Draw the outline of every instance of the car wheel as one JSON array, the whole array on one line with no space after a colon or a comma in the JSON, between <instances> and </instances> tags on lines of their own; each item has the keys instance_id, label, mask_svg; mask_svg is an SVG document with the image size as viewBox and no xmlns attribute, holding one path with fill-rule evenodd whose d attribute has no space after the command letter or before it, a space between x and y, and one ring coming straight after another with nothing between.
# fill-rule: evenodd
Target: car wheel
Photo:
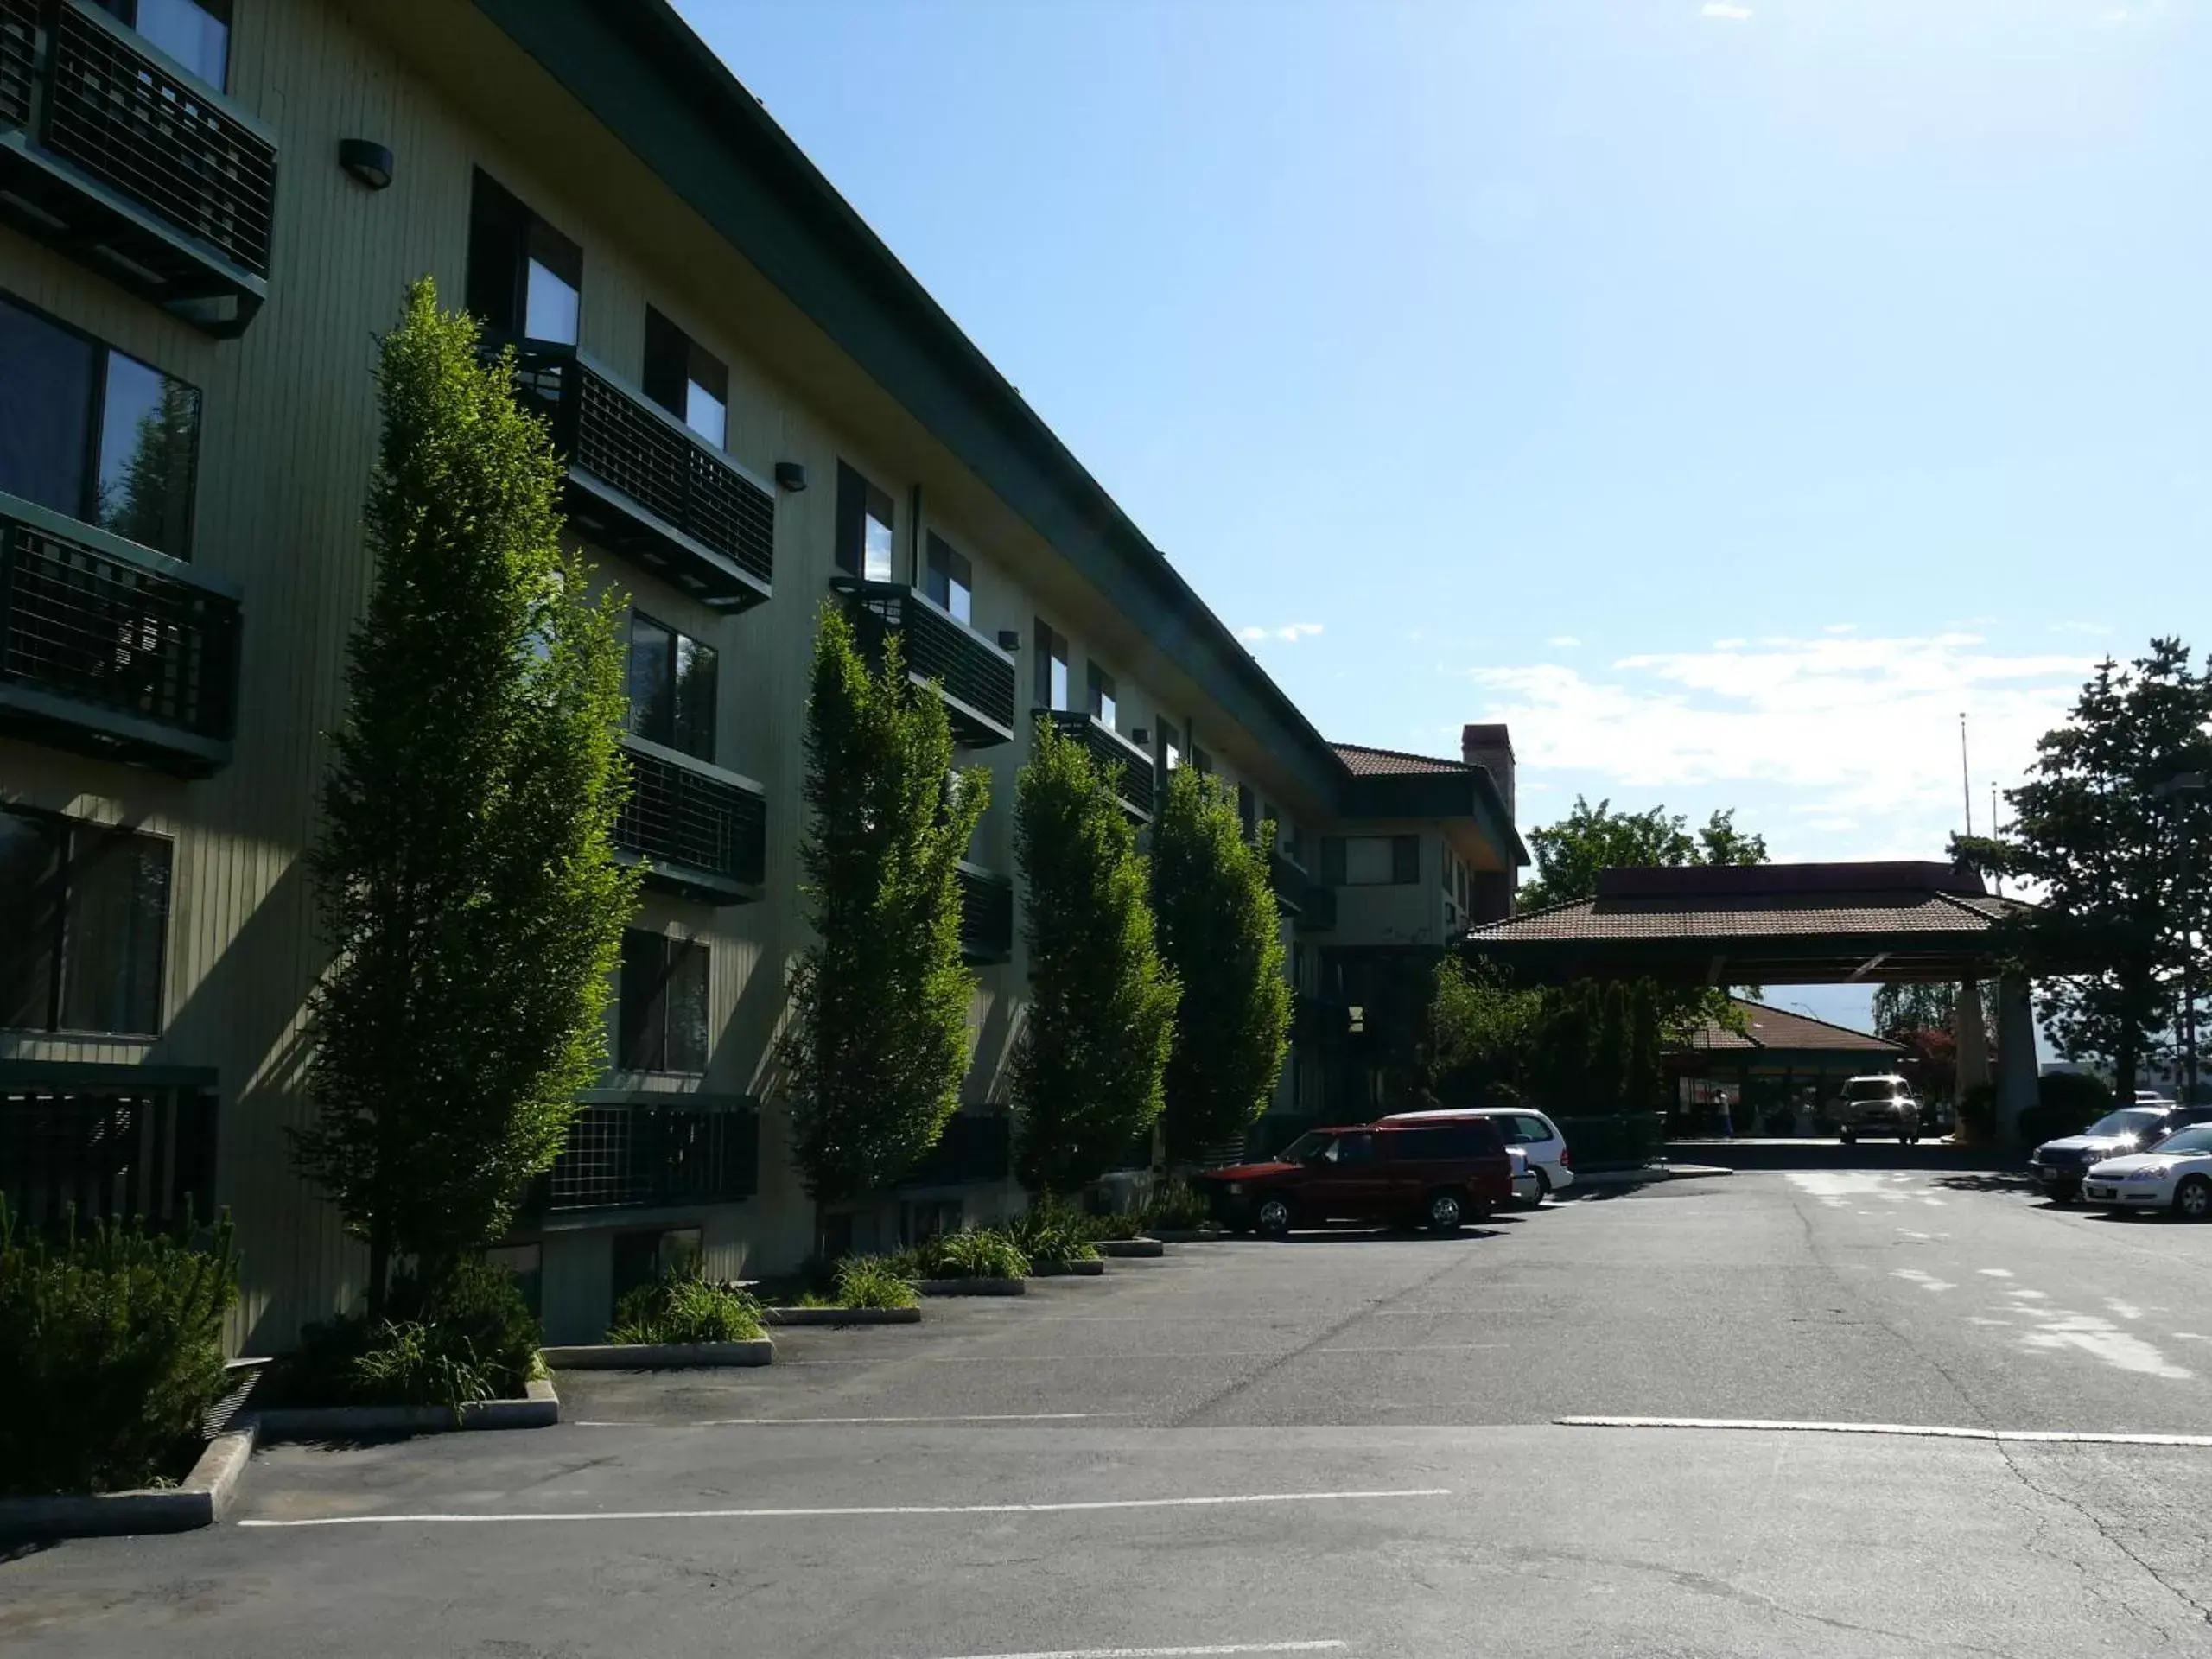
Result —
<instances>
[{"instance_id":1,"label":"car wheel","mask_svg":"<svg viewBox=\"0 0 2212 1659\"><path fill-rule=\"evenodd\" d=\"M2201 1221L2212 1217L2212 1181L2202 1176L2192 1175L2184 1179L2178 1185L2173 1201L2175 1213L2188 1220Z\"/></svg>"},{"instance_id":2,"label":"car wheel","mask_svg":"<svg viewBox=\"0 0 2212 1659\"><path fill-rule=\"evenodd\" d=\"M1541 1207L1551 1196L1552 1189L1548 1174L1541 1169L1535 1170L1536 1192L1527 1206L1532 1209Z\"/></svg>"},{"instance_id":3,"label":"car wheel","mask_svg":"<svg viewBox=\"0 0 2212 1659\"><path fill-rule=\"evenodd\" d=\"M1292 1209L1288 1199L1279 1197L1263 1198L1256 1209L1254 1218L1256 1230L1265 1236L1280 1238L1287 1235L1292 1227Z\"/></svg>"},{"instance_id":4,"label":"car wheel","mask_svg":"<svg viewBox=\"0 0 2212 1659\"><path fill-rule=\"evenodd\" d=\"M1459 1194L1440 1189L1429 1197L1423 1217L1429 1230L1440 1233L1457 1232L1461 1226L1465 1217L1465 1205Z\"/></svg>"},{"instance_id":5,"label":"car wheel","mask_svg":"<svg viewBox=\"0 0 2212 1659\"><path fill-rule=\"evenodd\" d=\"M1857 1135L1855 1128L1847 1127L1840 1129L1839 1136L1841 1144L1845 1146L1855 1146Z\"/></svg>"}]
</instances>

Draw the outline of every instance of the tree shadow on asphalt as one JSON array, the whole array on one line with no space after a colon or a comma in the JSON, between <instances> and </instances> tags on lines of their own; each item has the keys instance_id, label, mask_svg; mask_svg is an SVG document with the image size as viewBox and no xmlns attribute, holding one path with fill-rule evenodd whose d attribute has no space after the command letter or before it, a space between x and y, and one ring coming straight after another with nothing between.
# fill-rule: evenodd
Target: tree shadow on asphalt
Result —
<instances>
[{"instance_id":1,"label":"tree shadow on asphalt","mask_svg":"<svg viewBox=\"0 0 2212 1659\"><path fill-rule=\"evenodd\" d=\"M1276 1242L1292 1244L1347 1243L1358 1244L1419 1243L1440 1244L1503 1236L1501 1224L1518 1224L1519 1217L1494 1217L1481 1225L1466 1226L1448 1234L1408 1229L1357 1230L1311 1230L1294 1232Z\"/></svg>"},{"instance_id":2,"label":"tree shadow on asphalt","mask_svg":"<svg viewBox=\"0 0 2212 1659\"><path fill-rule=\"evenodd\" d=\"M2032 1177L2016 1172L1988 1171L1937 1174L1931 1179L1930 1185L1955 1191L2019 1193L2031 1196L2040 1196L2039 1185ZM2046 1201L2046 1207L2062 1207Z\"/></svg>"}]
</instances>

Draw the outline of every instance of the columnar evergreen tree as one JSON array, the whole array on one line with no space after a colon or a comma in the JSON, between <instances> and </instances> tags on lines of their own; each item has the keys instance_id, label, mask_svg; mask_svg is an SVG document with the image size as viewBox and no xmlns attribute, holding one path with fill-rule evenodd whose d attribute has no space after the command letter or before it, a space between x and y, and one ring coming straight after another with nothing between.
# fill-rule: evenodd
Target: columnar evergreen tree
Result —
<instances>
[{"instance_id":1,"label":"columnar evergreen tree","mask_svg":"<svg viewBox=\"0 0 2212 1659\"><path fill-rule=\"evenodd\" d=\"M558 1154L579 1094L604 1068L604 1014L621 927L634 907L635 876L613 861L609 832L629 781L614 736L623 709L619 594L588 602L583 570L561 547L557 465L543 425L516 408L507 363L480 364L474 321L442 310L427 278L409 289L403 322L384 340L380 368L381 446L365 521L376 573L367 609L350 643L348 709L324 789L324 826L310 861L334 961L314 995L309 1086L321 1115L295 1142L300 1168L334 1198L348 1227L368 1241L372 1310L382 1311L394 1255L412 1256L428 1282L504 1231L520 1192Z\"/></svg>"},{"instance_id":2,"label":"columnar evergreen tree","mask_svg":"<svg viewBox=\"0 0 2212 1659\"><path fill-rule=\"evenodd\" d=\"M1173 772L1154 825L1151 860L1153 901L1161 955L1183 987L1165 1083L1164 1126L1169 1157L1186 1160L1246 1129L1264 1111L1281 1075L1290 1024L1291 993L1264 844L1272 838L1273 824L1262 824L1259 842L1248 837L1225 785L1186 766Z\"/></svg>"},{"instance_id":3,"label":"columnar evergreen tree","mask_svg":"<svg viewBox=\"0 0 2212 1659\"><path fill-rule=\"evenodd\" d=\"M1082 745L1039 720L1031 759L1019 777L1016 825L1031 979L1031 1003L1013 1062L1013 1088L1021 1110L1015 1169L1033 1192L1071 1194L1099 1174L1159 1117L1180 986L1156 950L1147 871L1128 819Z\"/></svg>"},{"instance_id":4,"label":"columnar evergreen tree","mask_svg":"<svg viewBox=\"0 0 2212 1659\"><path fill-rule=\"evenodd\" d=\"M988 773L979 768L955 772L951 733L941 700L909 680L895 636L872 672L842 611L826 603L819 618L808 711L806 798L812 817L802 857L816 941L803 954L792 982L793 1017L780 1049L790 1091L795 1158L817 1202L844 1202L893 1185L936 1143L957 1106L969 1054L968 1014L976 980L961 962L958 867L988 800Z\"/></svg>"}]
</instances>

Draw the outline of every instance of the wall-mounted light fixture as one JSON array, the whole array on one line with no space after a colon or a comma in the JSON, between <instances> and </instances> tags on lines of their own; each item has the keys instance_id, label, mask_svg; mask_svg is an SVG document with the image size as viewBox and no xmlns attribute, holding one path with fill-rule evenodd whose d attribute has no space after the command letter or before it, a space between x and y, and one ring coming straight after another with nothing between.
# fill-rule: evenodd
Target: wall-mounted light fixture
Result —
<instances>
[{"instance_id":1,"label":"wall-mounted light fixture","mask_svg":"<svg viewBox=\"0 0 2212 1659\"><path fill-rule=\"evenodd\" d=\"M1148 728L1135 728L1130 734L1131 741L1139 747L1148 747L1151 734Z\"/></svg>"},{"instance_id":2,"label":"wall-mounted light fixture","mask_svg":"<svg viewBox=\"0 0 2212 1659\"><path fill-rule=\"evenodd\" d=\"M1020 648L1020 636L1016 630L1000 630L997 635L997 642L1001 649L1010 653L1018 652Z\"/></svg>"},{"instance_id":3,"label":"wall-mounted light fixture","mask_svg":"<svg viewBox=\"0 0 2212 1659\"><path fill-rule=\"evenodd\" d=\"M369 189L379 192L391 184L395 164L391 149L363 137L341 139L339 149L339 164L347 175Z\"/></svg>"},{"instance_id":4,"label":"wall-mounted light fixture","mask_svg":"<svg viewBox=\"0 0 2212 1659\"><path fill-rule=\"evenodd\" d=\"M776 484L786 493L803 493L807 487L807 474L804 464L794 461L778 461L773 468Z\"/></svg>"}]
</instances>

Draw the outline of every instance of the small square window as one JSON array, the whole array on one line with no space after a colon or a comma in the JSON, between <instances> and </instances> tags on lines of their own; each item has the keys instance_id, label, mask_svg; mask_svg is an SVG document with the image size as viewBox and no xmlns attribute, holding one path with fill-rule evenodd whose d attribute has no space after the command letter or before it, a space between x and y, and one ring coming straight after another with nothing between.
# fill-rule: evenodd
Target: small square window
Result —
<instances>
[{"instance_id":1,"label":"small square window","mask_svg":"<svg viewBox=\"0 0 2212 1659\"><path fill-rule=\"evenodd\" d=\"M928 537L925 578L925 594L963 624L972 626L973 594L973 570L971 562L934 534Z\"/></svg>"}]
</instances>

